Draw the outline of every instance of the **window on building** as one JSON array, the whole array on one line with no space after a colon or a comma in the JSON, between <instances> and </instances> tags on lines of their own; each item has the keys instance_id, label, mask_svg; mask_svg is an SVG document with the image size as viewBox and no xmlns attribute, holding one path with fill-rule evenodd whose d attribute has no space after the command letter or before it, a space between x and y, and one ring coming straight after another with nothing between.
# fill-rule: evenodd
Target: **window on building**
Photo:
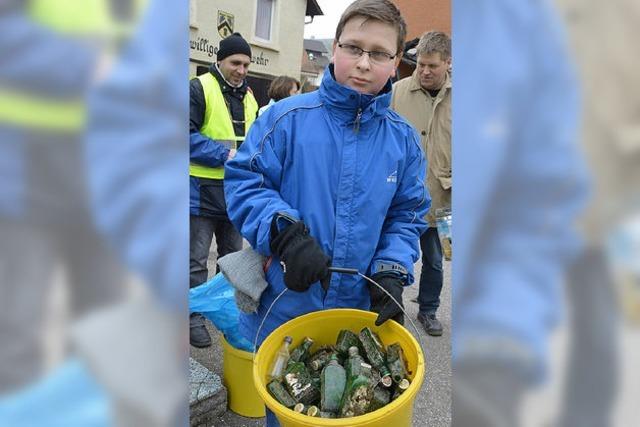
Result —
<instances>
[{"instance_id":1,"label":"window on building","mask_svg":"<svg viewBox=\"0 0 640 427\"><path fill-rule=\"evenodd\" d=\"M255 32L255 36L258 38L269 41L271 40L271 34L272 22L275 0L257 0L256 28Z\"/></svg>"}]
</instances>

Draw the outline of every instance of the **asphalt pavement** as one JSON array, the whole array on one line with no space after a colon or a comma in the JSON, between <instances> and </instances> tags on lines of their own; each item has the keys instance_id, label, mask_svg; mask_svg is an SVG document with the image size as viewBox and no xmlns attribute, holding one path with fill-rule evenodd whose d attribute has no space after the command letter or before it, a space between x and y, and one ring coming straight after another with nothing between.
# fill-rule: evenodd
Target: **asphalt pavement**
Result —
<instances>
[{"instance_id":1,"label":"asphalt pavement","mask_svg":"<svg viewBox=\"0 0 640 427\"><path fill-rule=\"evenodd\" d=\"M443 335L439 337L429 337L416 320L418 309L418 304L410 301L418 295L418 288L417 283L406 289L403 295L403 300L407 311L416 324L421 330L426 363L426 373L425 380L415 400L414 407L413 426L448 427L451 423L451 292L451 263L444 261L444 284L441 296L441 305L437 315L444 327ZM204 349L191 348L191 356L213 372L222 377L222 348L219 338L219 334L211 324L207 322L212 336L213 343L211 347ZM211 426L220 427L255 427L265 425L264 418L253 419L240 416L228 410L215 420ZM215 250L213 247L208 264L210 272L215 272ZM421 264L417 263L415 267L416 282L419 277ZM413 329L406 320L405 324L415 336Z\"/></svg>"}]
</instances>

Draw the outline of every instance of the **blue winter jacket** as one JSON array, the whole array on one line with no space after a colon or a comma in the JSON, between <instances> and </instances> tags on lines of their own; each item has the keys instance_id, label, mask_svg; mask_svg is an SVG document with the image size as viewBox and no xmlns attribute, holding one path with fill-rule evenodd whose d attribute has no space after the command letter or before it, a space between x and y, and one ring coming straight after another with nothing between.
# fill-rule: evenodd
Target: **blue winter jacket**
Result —
<instances>
[{"instance_id":1,"label":"blue winter jacket","mask_svg":"<svg viewBox=\"0 0 640 427\"><path fill-rule=\"evenodd\" d=\"M419 257L419 235L427 228L423 218L430 205L430 198L424 184L426 162L415 130L396 113L389 109L391 90L390 81L378 96L363 95L336 82L329 67L318 91L285 99L275 104L256 120L235 158L225 164L225 192L229 217L235 226L258 252L270 256L270 226L274 213L283 212L304 221L334 266L355 268L369 276L385 265L402 266L407 272L407 285L413 282L413 265ZM292 318L321 309L344 307L370 309L369 294L365 281L358 276L333 273L327 293L317 282L305 293L287 292L274 306L259 335L259 343L275 328ZM253 341L267 309L284 287L282 268L275 254L266 275L269 286L263 293L257 314L241 315L240 326L243 335Z\"/></svg>"}]
</instances>

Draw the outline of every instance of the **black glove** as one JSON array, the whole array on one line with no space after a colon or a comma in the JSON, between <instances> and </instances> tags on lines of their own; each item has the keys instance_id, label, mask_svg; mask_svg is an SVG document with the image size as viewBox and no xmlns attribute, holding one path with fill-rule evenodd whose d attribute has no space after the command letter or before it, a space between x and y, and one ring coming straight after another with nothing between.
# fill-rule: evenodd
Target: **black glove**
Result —
<instances>
[{"instance_id":1,"label":"black glove","mask_svg":"<svg viewBox=\"0 0 640 427\"><path fill-rule=\"evenodd\" d=\"M278 232L274 218L272 222L270 247L272 252L280 258L284 272L284 281L287 288L297 292L304 292L314 283L320 281L326 282L330 276L328 268L330 264L330 259L322 250L314 238L309 235L309 230L302 221L295 222ZM326 288L326 283L322 285Z\"/></svg>"},{"instance_id":2,"label":"black glove","mask_svg":"<svg viewBox=\"0 0 640 427\"><path fill-rule=\"evenodd\" d=\"M391 318L402 325L405 318L401 309L389 296L376 286L368 282L369 287L371 307L370 311L375 312L379 314L374 325L379 326ZM404 281L402 277L394 273L386 272L381 272L372 276L372 279L382 286L404 308L402 300L403 285Z\"/></svg>"}]
</instances>

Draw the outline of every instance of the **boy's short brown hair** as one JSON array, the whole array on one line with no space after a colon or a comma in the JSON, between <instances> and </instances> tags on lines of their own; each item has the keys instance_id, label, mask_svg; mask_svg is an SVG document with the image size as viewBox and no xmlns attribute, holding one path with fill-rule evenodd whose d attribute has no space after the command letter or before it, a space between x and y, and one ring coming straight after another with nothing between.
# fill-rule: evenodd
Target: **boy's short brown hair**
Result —
<instances>
[{"instance_id":1,"label":"boy's short brown hair","mask_svg":"<svg viewBox=\"0 0 640 427\"><path fill-rule=\"evenodd\" d=\"M336 30L335 41L339 41L339 39L347 22L354 17L359 16L389 24L398 30L397 50L395 54L401 53L404 47L406 35L406 24L397 7L390 0L356 0L344 11L337 26Z\"/></svg>"},{"instance_id":2,"label":"boy's short brown hair","mask_svg":"<svg viewBox=\"0 0 640 427\"><path fill-rule=\"evenodd\" d=\"M292 86L295 83L299 91L300 88L300 82L296 79L292 77L286 76L279 76L271 82L268 91L268 96L275 101L278 101L285 98L289 97Z\"/></svg>"}]
</instances>

